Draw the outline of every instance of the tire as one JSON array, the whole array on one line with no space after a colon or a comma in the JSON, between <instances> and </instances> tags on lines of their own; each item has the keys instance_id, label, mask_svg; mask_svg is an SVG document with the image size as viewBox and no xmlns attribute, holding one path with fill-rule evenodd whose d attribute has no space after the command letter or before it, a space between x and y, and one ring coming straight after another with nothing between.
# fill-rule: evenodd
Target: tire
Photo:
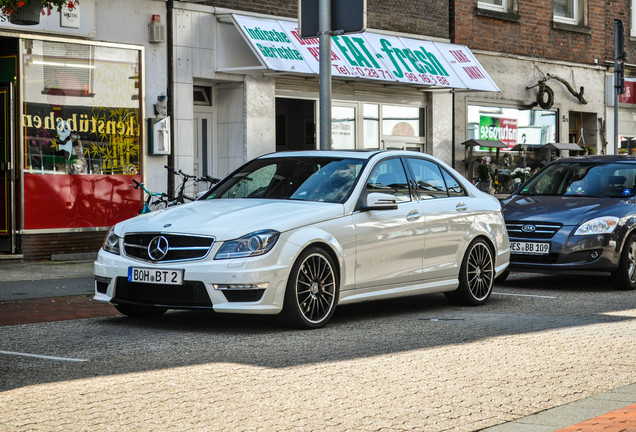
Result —
<instances>
[{"instance_id":1,"label":"tire","mask_svg":"<svg viewBox=\"0 0 636 432\"><path fill-rule=\"evenodd\" d=\"M636 235L631 234L626 241L622 251L618 267L611 275L612 282L615 287L622 290L632 290L636 289Z\"/></svg>"},{"instance_id":2,"label":"tire","mask_svg":"<svg viewBox=\"0 0 636 432\"><path fill-rule=\"evenodd\" d=\"M310 247L302 252L294 264L287 283L283 308L278 317L280 322L287 327L305 329L315 329L324 326L332 317L339 299L339 290L335 264L331 258L321 247Z\"/></svg>"},{"instance_id":3,"label":"tire","mask_svg":"<svg viewBox=\"0 0 636 432\"><path fill-rule=\"evenodd\" d=\"M494 263L491 250L486 242L481 239L476 239L470 244L462 261L459 276L459 285L456 291L445 293L446 297L453 303L475 306L483 304L491 294L494 280Z\"/></svg>"},{"instance_id":4,"label":"tire","mask_svg":"<svg viewBox=\"0 0 636 432\"><path fill-rule=\"evenodd\" d=\"M129 317L134 318L151 318L158 317L164 314L167 310L167 308L148 306L125 304L116 304L115 307L119 312Z\"/></svg>"}]
</instances>

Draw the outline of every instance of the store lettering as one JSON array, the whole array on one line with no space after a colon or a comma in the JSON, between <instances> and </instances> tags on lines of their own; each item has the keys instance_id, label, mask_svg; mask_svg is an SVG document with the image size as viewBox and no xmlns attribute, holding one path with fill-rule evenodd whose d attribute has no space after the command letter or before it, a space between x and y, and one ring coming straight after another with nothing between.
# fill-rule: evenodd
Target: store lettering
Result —
<instances>
[{"instance_id":1,"label":"store lettering","mask_svg":"<svg viewBox=\"0 0 636 432\"><path fill-rule=\"evenodd\" d=\"M56 129L59 122L66 121L71 130L81 133L102 134L130 136L139 136L139 130L134 117L129 116L127 121L106 120L95 117L89 118L87 114L83 114L79 115L75 114L68 118L56 117L53 111L48 116L44 117L25 114L23 117L23 127L40 129L41 128L49 130Z\"/></svg>"},{"instance_id":2,"label":"store lettering","mask_svg":"<svg viewBox=\"0 0 636 432\"><path fill-rule=\"evenodd\" d=\"M298 31L292 31L292 34L297 40L301 45L314 45L306 47L306 48L311 55L319 62L319 38L314 38L304 39L299 36ZM331 61L339 61L341 60L337 54L332 51L331 56Z\"/></svg>"},{"instance_id":3,"label":"store lettering","mask_svg":"<svg viewBox=\"0 0 636 432\"><path fill-rule=\"evenodd\" d=\"M471 61L463 51L459 50L449 50L450 54L460 63L467 63L471 62Z\"/></svg>"},{"instance_id":4,"label":"store lettering","mask_svg":"<svg viewBox=\"0 0 636 432\"><path fill-rule=\"evenodd\" d=\"M381 50L386 53L391 62L395 68L393 72L397 77L401 78L405 75L401 65L408 72L413 72L412 66L417 72L422 73L428 72L433 75L449 76L449 74L434 55L426 50L422 47L418 50L414 51L410 49L401 49L393 47L388 39L381 39L380 42L382 47Z\"/></svg>"},{"instance_id":5,"label":"store lettering","mask_svg":"<svg viewBox=\"0 0 636 432\"><path fill-rule=\"evenodd\" d=\"M291 60L303 60L301 55L297 50L286 47L267 47L260 44L256 42L256 45L261 52L265 57L278 58L286 59Z\"/></svg>"},{"instance_id":6,"label":"store lettering","mask_svg":"<svg viewBox=\"0 0 636 432\"><path fill-rule=\"evenodd\" d=\"M506 142L510 141L515 143L517 139L517 129L513 129L508 127L499 127L490 125L492 126L480 126L480 139L493 140L500 140Z\"/></svg>"},{"instance_id":7,"label":"store lettering","mask_svg":"<svg viewBox=\"0 0 636 432\"><path fill-rule=\"evenodd\" d=\"M352 66L359 66L379 69L380 66L366 46L364 39L357 37L340 37L334 36L332 39Z\"/></svg>"},{"instance_id":8,"label":"store lettering","mask_svg":"<svg viewBox=\"0 0 636 432\"><path fill-rule=\"evenodd\" d=\"M477 67L475 66L471 66L469 67L463 67L464 72L465 71L469 78L474 79L485 79L485 77L481 70Z\"/></svg>"},{"instance_id":9,"label":"store lettering","mask_svg":"<svg viewBox=\"0 0 636 432\"><path fill-rule=\"evenodd\" d=\"M280 42L291 43L291 41L288 37L286 33L273 30L269 31L267 30L263 30L258 27L254 28L250 28L243 26L249 35L252 39L257 40L276 42Z\"/></svg>"}]
</instances>

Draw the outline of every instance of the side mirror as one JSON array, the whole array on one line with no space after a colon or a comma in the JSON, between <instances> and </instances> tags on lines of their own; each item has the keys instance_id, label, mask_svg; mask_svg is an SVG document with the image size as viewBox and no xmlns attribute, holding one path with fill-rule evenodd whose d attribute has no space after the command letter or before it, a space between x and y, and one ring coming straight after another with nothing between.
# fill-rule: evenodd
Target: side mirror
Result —
<instances>
[{"instance_id":1,"label":"side mirror","mask_svg":"<svg viewBox=\"0 0 636 432\"><path fill-rule=\"evenodd\" d=\"M363 210L394 210L398 208L396 196L390 194L374 192L370 192L366 197L361 208Z\"/></svg>"}]
</instances>

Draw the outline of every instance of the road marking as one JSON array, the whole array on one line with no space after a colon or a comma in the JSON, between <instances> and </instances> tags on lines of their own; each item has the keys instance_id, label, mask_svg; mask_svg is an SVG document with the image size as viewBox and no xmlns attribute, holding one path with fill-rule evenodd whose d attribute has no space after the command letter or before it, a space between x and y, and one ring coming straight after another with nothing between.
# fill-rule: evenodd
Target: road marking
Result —
<instances>
[{"instance_id":1,"label":"road marking","mask_svg":"<svg viewBox=\"0 0 636 432\"><path fill-rule=\"evenodd\" d=\"M6 351L1 351L0 349L0 354L19 356L36 358L50 360L64 361L77 362L85 362L90 361L87 359L81 359L61 357L41 355L25 353L14 352Z\"/></svg>"},{"instance_id":2,"label":"road marking","mask_svg":"<svg viewBox=\"0 0 636 432\"><path fill-rule=\"evenodd\" d=\"M514 296L529 297L540 298L555 299L558 297L552 296L532 295L520 294L506 293L496 292L491 293L494 295L501 295Z\"/></svg>"}]
</instances>

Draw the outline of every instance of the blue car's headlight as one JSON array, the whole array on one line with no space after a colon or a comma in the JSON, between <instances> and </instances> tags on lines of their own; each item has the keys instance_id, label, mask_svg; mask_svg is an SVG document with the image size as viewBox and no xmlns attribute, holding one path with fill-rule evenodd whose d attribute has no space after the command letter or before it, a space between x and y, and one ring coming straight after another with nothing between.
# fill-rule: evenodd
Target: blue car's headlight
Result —
<instances>
[{"instance_id":1,"label":"blue car's headlight","mask_svg":"<svg viewBox=\"0 0 636 432\"><path fill-rule=\"evenodd\" d=\"M579 226L579 228L575 231L574 235L588 235L603 234L612 233L615 229L618 223L619 217L607 216L593 219L585 222Z\"/></svg>"},{"instance_id":2,"label":"blue car's headlight","mask_svg":"<svg viewBox=\"0 0 636 432\"><path fill-rule=\"evenodd\" d=\"M265 254L274 246L280 235L279 231L269 230L265 230L252 233L235 240L225 241L215 256L215 259L227 259L236 258L257 256Z\"/></svg>"},{"instance_id":3,"label":"blue car's headlight","mask_svg":"<svg viewBox=\"0 0 636 432\"><path fill-rule=\"evenodd\" d=\"M120 237L114 233L114 228L111 228L106 237L103 244L103 249L108 252L119 255L120 253L120 248L119 243Z\"/></svg>"}]
</instances>

